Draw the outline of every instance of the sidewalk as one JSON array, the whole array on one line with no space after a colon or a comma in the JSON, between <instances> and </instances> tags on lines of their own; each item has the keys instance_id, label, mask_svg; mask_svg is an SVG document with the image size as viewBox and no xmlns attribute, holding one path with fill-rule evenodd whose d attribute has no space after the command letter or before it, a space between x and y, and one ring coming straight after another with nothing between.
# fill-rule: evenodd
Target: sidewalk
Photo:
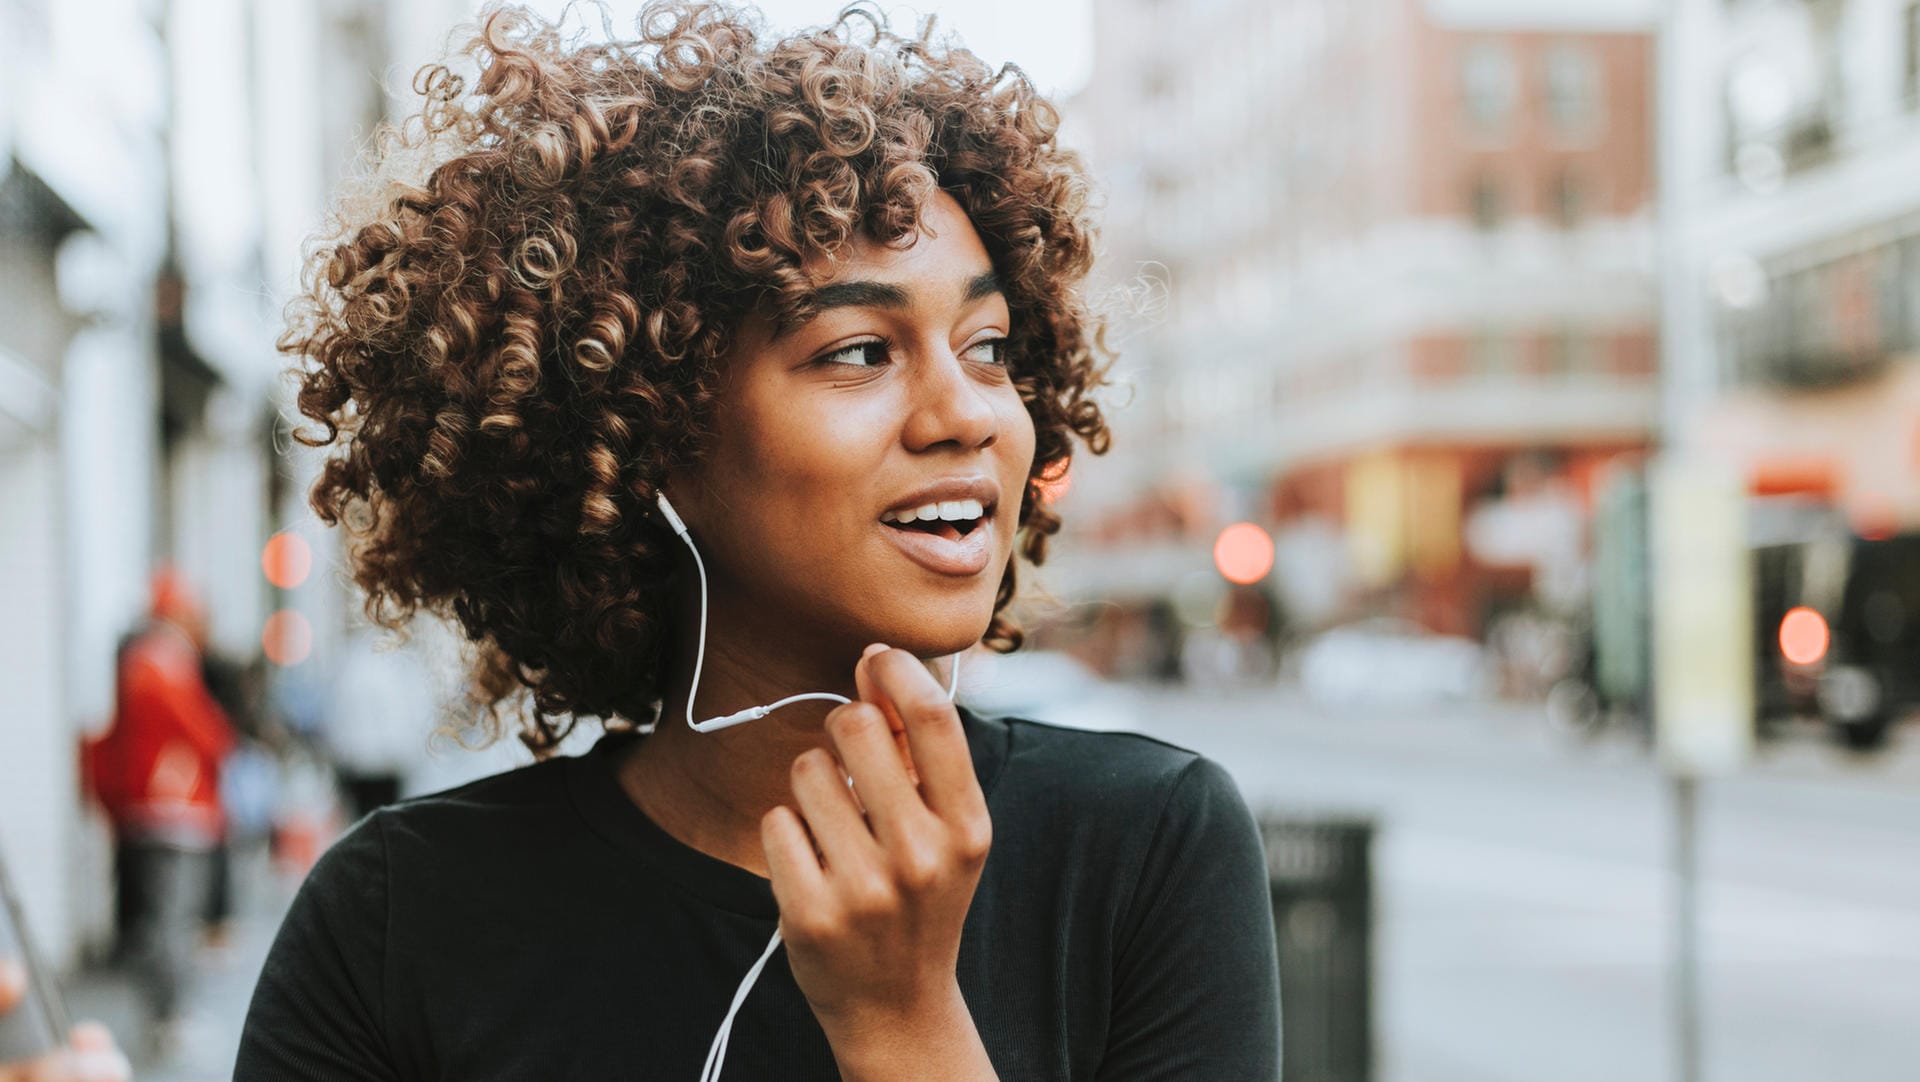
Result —
<instances>
[{"instance_id":1,"label":"sidewalk","mask_svg":"<svg viewBox=\"0 0 1920 1082\"><path fill-rule=\"evenodd\" d=\"M135 1082L227 1082L232 1076L237 1043L257 976L285 908L298 885L268 864L236 868L236 896L230 943L220 951L203 950L198 959L177 1048L161 1059L151 1058L143 1046L146 1016L139 990L123 972L91 969L71 977L65 985L67 1004L74 1020L94 1019L106 1024L133 1063Z\"/></svg>"}]
</instances>

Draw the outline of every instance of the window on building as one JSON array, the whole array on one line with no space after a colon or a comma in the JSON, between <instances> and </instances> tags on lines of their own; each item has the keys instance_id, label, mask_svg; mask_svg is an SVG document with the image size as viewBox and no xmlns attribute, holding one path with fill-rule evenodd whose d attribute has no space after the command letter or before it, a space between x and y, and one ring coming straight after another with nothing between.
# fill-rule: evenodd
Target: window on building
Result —
<instances>
[{"instance_id":1,"label":"window on building","mask_svg":"<svg viewBox=\"0 0 1920 1082\"><path fill-rule=\"evenodd\" d=\"M1462 57L1461 78L1466 119L1470 128L1482 135L1496 135L1505 131L1511 121L1517 99L1517 80L1512 52L1502 41L1479 41L1469 46Z\"/></svg>"},{"instance_id":2,"label":"window on building","mask_svg":"<svg viewBox=\"0 0 1920 1082\"><path fill-rule=\"evenodd\" d=\"M1589 47L1563 42L1547 50L1543 70L1546 114L1553 131L1558 135L1568 137L1583 137L1591 134L1600 124L1602 105L1600 63Z\"/></svg>"},{"instance_id":3,"label":"window on building","mask_svg":"<svg viewBox=\"0 0 1920 1082\"><path fill-rule=\"evenodd\" d=\"M1902 24L1903 40L1903 82L1904 100L1909 108L1920 106L1920 0L1908 0L1904 7Z\"/></svg>"},{"instance_id":4,"label":"window on building","mask_svg":"<svg viewBox=\"0 0 1920 1082\"><path fill-rule=\"evenodd\" d=\"M1173 77L1170 68L1163 64L1153 64L1146 69L1142 77L1142 95L1148 102L1157 102L1170 96L1173 88Z\"/></svg>"},{"instance_id":5,"label":"window on building","mask_svg":"<svg viewBox=\"0 0 1920 1082\"><path fill-rule=\"evenodd\" d=\"M1562 229L1576 228L1582 223L1589 211L1589 194L1585 181L1579 172L1570 167L1565 167L1554 172L1550 181L1546 202L1547 211L1554 223Z\"/></svg>"},{"instance_id":6,"label":"window on building","mask_svg":"<svg viewBox=\"0 0 1920 1082\"><path fill-rule=\"evenodd\" d=\"M1565 326L1547 337L1543 369L1550 375L1571 375L1592 374L1599 368L1599 342L1595 335L1577 327Z\"/></svg>"},{"instance_id":7,"label":"window on building","mask_svg":"<svg viewBox=\"0 0 1920 1082\"><path fill-rule=\"evenodd\" d=\"M1468 210L1475 227L1483 232L1492 231L1500 225L1505 211L1503 194L1498 182L1491 174L1483 173L1475 175L1470 184L1468 194Z\"/></svg>"},{"instance_id":8,"label":"window on building","mask_svg":"<svg viewBox=\"0 0 1920 1082\"><path fill-rule=\"evenodd\" d=\"M1514 336L1492 328L1483 328L1474 334L1469 344L1468 361L1470 373L1476 376L1499 375L1513 373L1519 369L1520 342Z\"/></svg>"}]
</instances>

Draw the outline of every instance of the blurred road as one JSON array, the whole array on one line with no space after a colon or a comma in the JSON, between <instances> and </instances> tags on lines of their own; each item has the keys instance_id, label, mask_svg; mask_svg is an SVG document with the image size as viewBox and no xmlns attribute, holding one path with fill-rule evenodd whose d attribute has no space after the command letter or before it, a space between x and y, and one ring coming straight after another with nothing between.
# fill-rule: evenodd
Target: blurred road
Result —
<instances>
[{"instance_id":1,"label":"blurred road","mask_svg":"<svg viewBox=\"0 0 1920 1082\"><path fill-rule=\"evenodd\" d=\"M1511 707L1446 708L1423 716L1332 715L1288 694L1267 692L1204 696L1155 691L1144 709L1154 734L1207 753L1232 770L1251 805L1371 812L1381 818L1376 854L1376 1002L1381 1082L1614 1082L1673 1078L1666 950L1670 941L1669 788L1633 740L1582 742L1548 731L1536 710ZM1920 1044L1920 736L1909 729L1889 755L1859 763L1810 739L1775 747L1740 777L1705 784L1701 795L1706 1078L1728 1082L1910 1081Z\"/></svg>"}]
</instances>

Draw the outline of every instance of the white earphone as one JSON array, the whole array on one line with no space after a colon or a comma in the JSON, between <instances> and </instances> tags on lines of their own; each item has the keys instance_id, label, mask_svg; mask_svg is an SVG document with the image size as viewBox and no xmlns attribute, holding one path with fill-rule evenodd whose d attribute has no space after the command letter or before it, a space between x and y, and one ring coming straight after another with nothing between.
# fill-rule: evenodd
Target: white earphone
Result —
<instances>
[{"instance_id":1,"label":"white earphone","mask_svg":"<svg viewBox=\"0 0 1920 1082\"><path fill-rule=\"evenodd\" d=\"M845 704L852 700L839 694L822 692L796 694L765 705L751 707L734 713L695 722L692 717L692 704L697 691L703 663L707 620L707 585L703 561L686 525L663 492L656 495L657 505L678 537L686 544L695 561L701 583L701 606L699 638L694 673L686 704L686 716L689 727L699 732L710 732L758 719L783 706L806 700L824 700ZM952 702L957 691L960 654L951 655L951 667L948 699Z\"/></svg>"},{"instance_id":2,"label":"white earphone","mask_svg":"<svg viewBox=\"0 0 1920 1082\"><path fill-rule=\"evenodd\" d=\"M703 561L686 526L663 492L655 496L658 507L677 536L686 544L693 556L699 573L701 593L700 627L693 678L687 695L686 717L689 727L698 732L710 732L764 717L773 710L799 701L818 700L847 703L852 700L839 694L823 692L796 694L766 705L756 706L696 723L692 715L692 704L697 691L704 657L707 617L707 584ZM748 971L739 986L711 1046L700 1082L715 1082L719 1079L733 1020L755 981L782 940L778 927L762 954ZM947 698L952 701L957 691L960 654L950 657L951 671Z\"/></svg>"}]
</instances>

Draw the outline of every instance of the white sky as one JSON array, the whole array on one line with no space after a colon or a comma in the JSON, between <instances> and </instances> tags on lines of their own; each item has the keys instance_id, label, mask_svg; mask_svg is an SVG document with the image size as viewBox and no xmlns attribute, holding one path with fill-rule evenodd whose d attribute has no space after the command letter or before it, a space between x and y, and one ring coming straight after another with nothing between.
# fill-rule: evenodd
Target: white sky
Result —
<instances>
[{"instance_id":1,"label":"white sky","mask_svg":"<svg viewBox=\"0 0 1920 1082\"><path fill-rule=\"evenodd\" d=\"M968 47L990 63L1017 62L1042 92L1061 99L1082 87L1090 76L1092 61L1092 0L918 0L910 3L876 0L875 5L885 10L898 28L911 30L928 12L938 16L937 28L957 34ZM774 28L786 30L827 22L835 15L845 0L759 0L758 5ZM612 0L608 8L621 26L623 13L639 9L635 0ZM565 0L534 0L531 6L552 16L563 8Z\"/></svg>"},{"instance_id":2,"label":"white sky","mask_svg":"<svg viewBox=\"0 0 1920 1082\"><path fill-rule=\"evenodd\" d=\"M1652 30L1663 8L1662 0L1427 0L1426 8L1437 22L1454 27L1492 26L1497 27L1602 30Z\"/></svg>"}]
</instances>

